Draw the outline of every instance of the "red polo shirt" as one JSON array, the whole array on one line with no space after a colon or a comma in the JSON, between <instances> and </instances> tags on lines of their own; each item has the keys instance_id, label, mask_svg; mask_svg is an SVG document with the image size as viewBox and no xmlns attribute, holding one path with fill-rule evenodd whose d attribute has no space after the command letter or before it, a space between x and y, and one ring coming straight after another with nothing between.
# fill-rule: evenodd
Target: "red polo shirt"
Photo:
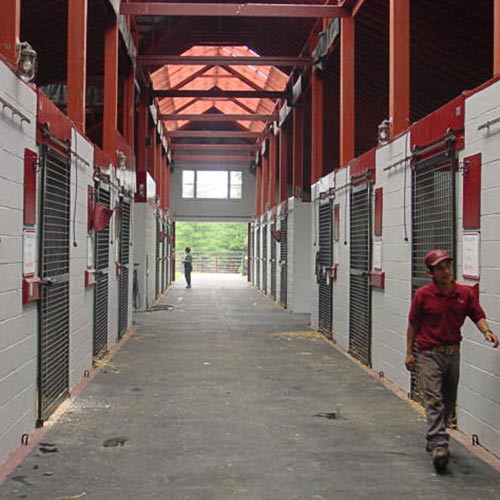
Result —
<instances>
[{"instance_id":1,"label":"red polo shirt","mask_svg":"<svg viewBox=\"0 0 500 500\"><path fill-rule=\"evenodd\" d=\"M467 316L475 323L486 316L473 291L468 287L454 283L454 289L448 296L441 292L434 282L430 282L417 290L413 298L409 314L409 321L417 327L416 344L419 350L425 350L440 345L458 344L462 338L460 330Z\"/></svg>"}]
</instances>

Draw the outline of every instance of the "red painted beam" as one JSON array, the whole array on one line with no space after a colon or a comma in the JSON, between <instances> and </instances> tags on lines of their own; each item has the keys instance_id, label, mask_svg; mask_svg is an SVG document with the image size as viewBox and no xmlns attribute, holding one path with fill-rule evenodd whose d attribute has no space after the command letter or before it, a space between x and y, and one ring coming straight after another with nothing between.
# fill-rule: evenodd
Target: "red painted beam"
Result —
<instances>
[{"instance_id":1,"label":"red painted beam","mask_svg":"<svg viewBox=\"0 0 500 500\"><path fill-rule=\"evenodd\" d=\"M0 52L8 58L13 63L17 62L18 57L16 44L20 37L20 28L21 6L20 0L3 0L2 3L0 19Z\"/></svg>"},{"instance_id":2,"label":"red painted beam","mask_svg":"<svg viewBox=\"0 0 500 500\"><path fill-rule=\"evenodd\" d=\"M106 29L105 38L104 86L103 132L103 148L104 152L114 159L116 158L116 139L115 139L118 121L118 111L117 107L118 101L118 69L119 33L118 22L114 18L114 22Z\"/></svg>"},{"instance_id":3,"label":"red painted beam","mask_svg":"<svg viewBox=\"0 0 500 500\"><path fill-rule=\"evenodd\" d=\"M277 115L273 114L272 115L254 114L218 114L213 113L209 114L161 114L158 119L172 121L182 120L204 122L220 122L243 121L271 121L277 119Z\"/></svg>"},{"instance_id":4,"label":"red painted beam","mask_svg":"<svg viewBox=\"0 0 500 500\"><path fill-rule=\"evenodd\" d=\"M340 58L340 159L340 166L346 165L355 155L355 23L354 19L346 19L341 21Z\"/></svg>"},{"instance_id":5,"label":"red painted beam","mask_svg":"<svg viewBox=\"0 0 500 500\"><path fill-rule=\"evenodd\" d=\"M204 151L202 152L211 151L246 151L255 153L257 149L257 145L241 144L185 144L173 143L170 148L175 151Z\"/></svg>"},{"instance_id":6,"label":"red painted beam","mask_svg":"<svg viewBox=\"0 0 500 500\"><path fill-rule=\"evenodd\" d=\"M199 162L215 162L219 163L230 162L247 163L252 162L253 156L243 155L223 155L211 154L207 155L199 154L194 154L174 153L173 160L178 160Z\"/></svg>"},{"instance_id":7,"label":"red painted beam","mask_svg":"<svg viewBox=\"0 0 500 500\"><path fill-rule=\"evenodd\" d=\"M67 104L67 115L74 123L80 133L85 134L86 118L85 112L86 82L87 52L87 30L88 0L74 0L68 3L68 47L73 48L67 51L67 87L68 95Z\"/></svg>"},{"instance_id":8,"label":"red painted beam","mask_svg":"<svg viewBox=\"0 0 500 500\"><path fill-rule=\"evenodd\" d=\"M278 56L258 57L242 56L238 57L218 56L186 56L164 55L144 55L137 58L138 65L145 66L181 65L184 66L190 65L225 66L275 66L288 67L311 66L313 62L312 57L282 57Z\"/></svg>"},{"instance_id":9,"label":"red painted beam","mask_svg":"<svg viewBox=\"0 0 500 500\"><path fill-rule=\"evenodd\" d=\"M224 97L235 98L259 98L278 99L286 96L284 91L253 91L231 90L223 90L216 88L207 90L153 90L152 95L157 98L164 98L168 97L173 98L203 98L207 97L212 98Z\"/></svg>"},{"instance_id":10,"label":"red painted beam","mask_svg":"<svg viewBox=\"0 0 500 500\"><path fill-rule=\"evenodd\" d=\"M256 139L260 137L261 133L257 132L243 131L222 131L212 130L210 131L177 131L167 132L167 135L171 138L184 138L188 137L199 138L239 138Z\"/></svg>"},{"instance_id":11,"label":"red painted beam","mask_svg":"<svg viewBox=\"0 0 500 500\"><path fill-rule=\"evenodd\" d=\"M292 18L329 18L350 17L350 12L342 7L330 5L270 4L249 4L236 3L230 4L208 3L179 3L159 2L155 3L147 2L121 2L120 13L125 15L146 16L202 16L231 17L269 17Z\"/></svg>"},{"instance_id":12,"label":"red painted beam","mask_svg":"<svg viewBox=\"0 0 500 500\"><path fill-rule=\"evenodd\" d=\"M303 187L303 154L304 132L304 109L302 105L298 105L296 104L293 109L293 176L292 181L293 197L299 197Z\"/></svg>"},{"instance_id":13,"label":"red painted beam","mask_svg":"<svg viewBox=\"0 0 500 500\"><path fill-rule=\"evenodd\" d=\"M410 0L390 0L390 68L389 91L389 117L392 118L391 135L396 135L407 129L409 125L410 101Z\"/></svg>"}]
</instances>

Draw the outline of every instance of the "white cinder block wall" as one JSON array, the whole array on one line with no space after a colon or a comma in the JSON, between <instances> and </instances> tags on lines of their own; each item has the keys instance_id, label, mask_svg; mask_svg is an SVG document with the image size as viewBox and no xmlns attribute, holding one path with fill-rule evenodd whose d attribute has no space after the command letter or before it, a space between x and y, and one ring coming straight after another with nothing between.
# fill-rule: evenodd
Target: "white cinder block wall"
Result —
<instances>
[{"instance_id":1,"label":"white cinder block wall","mask_svg":"<svg viewBox=\"0 0 500 500\"><path fill-rule=\"evenodd\" d=\"M491 329L500 335L500 122L487 129L478 130L478 127L489 121L500 118L500 81L492 85L469 97L465 102L465 147L462 156L468 156L478 153L482 154L481 183L481 241L480 254L481 274L479 282L481 303L487 314ZM500 349L495 350L486 344L472 322L467 321L463 330L464 340L462 344L461 367L461 377L458 399L458 426L468 434L477 434L481 445L500 455ZM460 216L457 226L457 270L458 278L462 280L462 194L463 178L458 172L458 208Z\"/></svg>"},{"instance_id":2,"label":"white cinder block wall","mask_svg":"<svg viewBox=\"0 0 500 500\"><path fill-rule=\"evenodd\" d=\"M339 239L333 243L333 248L334 262L337 266L337 279L333 281L332 299L333 303L332 314L332 337L343 349L348 350L349 344L348 340L349 326L349 269L350 261L349 248L350 234L349 230L350 218L349 200L350 186L350 168L346 167L338 171L336 175L335 182L336 187L333 210L336 204L339 204ZM333 212L333 224L335 224L335 218Z\"/></svg>"},{"instance_id":3,"label":"white cinder block wall","mask_svg":"<svg viewBox=\"0 0 500 500\"><path fill-rule=\"evenodd\" d=\"M390 378L407 392L410 388L410 376L404 365L406 349L406 338L407 318L411 300L411 162L401 162L410 154L410 137L406 134L378 149L376 153L376 181L374 188L383 187L382 237L374 237L374 241L382 241L382 270L385 274L385 290L372 287L372 365L375 370L384 372L385 377ZM404 217L406 211L406 227Z\"/></svg>"},{"instance_id":4,"label":"white cinder block wall","mask_svg":"<svg viewBox=\"0 0 500 500\"><path fill-rule=\"evenodd\" d=\"M30 123L22 122L19 115L14 114L6 107L0 106L0 269L1 276L0 285L0 463L20 444L21 434L31 432L36 421L37 381L37 311L36 302L22 306L22 261L24 154L25 147L36 152L36 95L34 91L19 80L4 63L0 60L0 96L29 119Z\"/></svg>"},{"instance_id":5,"label":"white cinder block wall","mask_svg":"<svg viewBox=\"0 0 500 500\"><path fill-rule=\"evenodd\" d=\"M69 367L70 371L69 384L71 388L80 381L85 371L92 367L93 343L93 328L94 286L85 288L84 280L88 259L87 224L87 185L93 185L93 167L94 147L84 138L73 129L72 134L72 149L75 154L72 155L71 168L70 247L70 349Z\"/></svg>"}]
</instances>

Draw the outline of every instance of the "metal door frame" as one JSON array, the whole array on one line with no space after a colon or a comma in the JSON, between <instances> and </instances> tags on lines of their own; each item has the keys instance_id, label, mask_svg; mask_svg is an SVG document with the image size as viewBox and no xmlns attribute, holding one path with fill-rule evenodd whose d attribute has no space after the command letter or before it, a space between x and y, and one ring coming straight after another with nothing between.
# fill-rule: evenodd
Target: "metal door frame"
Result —
<instances>
[{"instance_id":1,"label":"metal door frame","mask_svg":"<svg viewBox=\"0 0 500 500\"><path fill-rule=\"evenodd\" d=\"M326 197L319 200L318 217L318 251L316 257L316 276L318 287L318 330L328 338L332 339L333 285L331 277L331 272L333 264L333 197ZM322 224L322 210L327 213L327 222ZM323 235L325 225L327 228L327 234ZM322 245L322 241L329 243L326 245Z\"/></svg>"},{"instance_id":2,"label":"metal door frame","mask_svg":"<svg viewBox=\"0 0 500 500\"><path fill-rule=\"evenodd\" d=\"M267 257L268 251L267 253L268 247L268 232L267 223L265 223L261 226L262 232L262 256L261 260L262 264L262 276L263 284L262 282L263 287L262 288L266 296L268 291L267 288L267 263L268 255Z\"/></svg>"},{"instance_id":3,"label":"metal door frame","mask_svg":"<svg viewBox=\"0 0 500 500\"><path fill-rule=\"evenodd\" d=\"M65 150L59 142L60 149L55 149L45 143L40 146L41 184L40 194L39 245L39 267L42 286L38 310L38 410L37 427L41 427L59 405L69 394L69 368L70 274L71 164L69 144ZM48 183L49 164L54 165L54 174L57 167L65 174L63 178L51 184ZM48 195L52 189L60 192L54 193L51 201ZM51 239L47 236L51 233L59 238ZM65 219L61 225L60 211ZM59 262L54 262L55 258L60 258ZM50 221L53 216L57 221ZM50 231L50 226L57 226Z\"/></svg>"},{"instance_id":4,"label":"metal door frame","mask_svg":"<svg viewBox=\"0 0 500 500\"><path fill-rule=\"evenodd\" d=\"M350 274L349 285L349 353L364 364L372 367L372 288L370 284L369 274L372 266L372 229L373 223L372 186L369 170L361 177L351 177L350 202L350 259L349 270ZM360 211L362 205L366 215L361 221L355 217L354 212L363 215ZM353 226L359 228L360 222L364 224L364 229L358 230ZM359 196L360 202L354 199ZM359 241L355 241L356 236Z\"/></svg>"},{"instance_id":5,"label":"metal door frame","mask_svg":"<svg viewBox=\"0 0 500 500\"><path fill-rule=\"evenodd\" d=\"M122 198L120 204L120 215L119 264L120 268L119 283L119 307L118 330L118 339L121 339L123 335L127 330L128 325L129 301L130 259L130 231L131 203L129 199Z\"/></svg>"}]
</instances>

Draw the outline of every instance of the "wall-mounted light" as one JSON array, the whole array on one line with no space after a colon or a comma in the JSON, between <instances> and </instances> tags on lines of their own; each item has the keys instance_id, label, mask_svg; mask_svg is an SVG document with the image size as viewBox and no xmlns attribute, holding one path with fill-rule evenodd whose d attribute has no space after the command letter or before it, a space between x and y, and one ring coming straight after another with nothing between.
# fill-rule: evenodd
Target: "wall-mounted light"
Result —
<instances>
[{"instance_id":1,"label":"wall-mounted light","mask_svg":"<svg viewBox=\"0 0 500 500\"><path fill-rule=\"evenodd\" d=\"M392 119L385 119L379 124L378 129L378 141L379 145L382 145L388 143L390 138L390 127L392 123Z\"/></svg>"},{"instance_id":2,"label":"wall-mounted light","mask_svg":"<svg viewBox=\"0 0 500 500\"><path fill-rule=\"evenodd\" d=\"M36 75L37 69L37 53L31 46L28 42L21 42L18 46L19 57L18 64L17 74L23 81L27 83L33 81Z\"/></svg>"}]
</instances>

